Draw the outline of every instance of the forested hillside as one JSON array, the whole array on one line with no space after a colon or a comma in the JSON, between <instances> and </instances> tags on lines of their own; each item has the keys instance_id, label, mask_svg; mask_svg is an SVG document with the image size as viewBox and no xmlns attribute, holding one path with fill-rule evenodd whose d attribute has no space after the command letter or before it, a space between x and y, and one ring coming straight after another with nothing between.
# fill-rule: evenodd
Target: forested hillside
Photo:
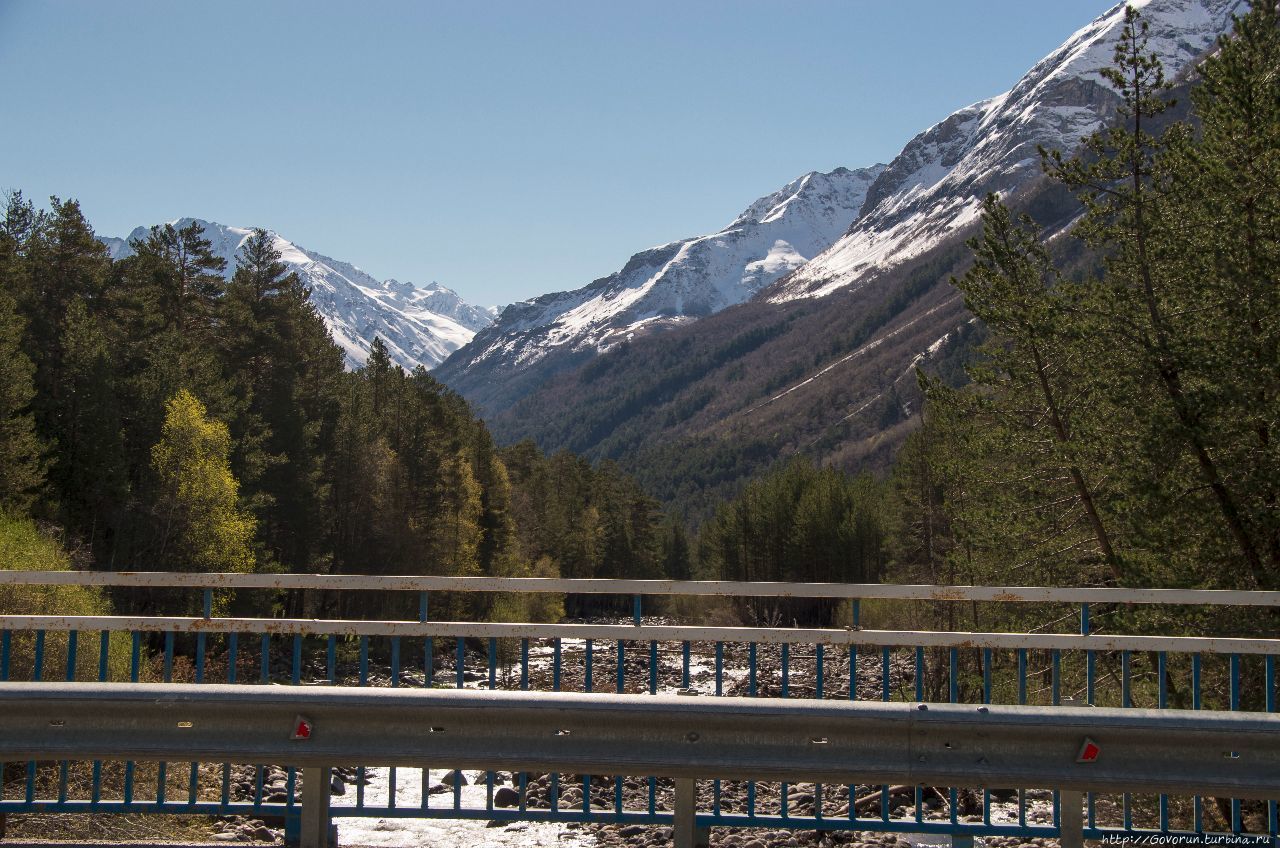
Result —
<instances>
[{"instance_id":1,"label":"forested hillside","mask_svg":"<svg viewBox=\"0 0 1280 848\"><path fill-rule=\"evenodd\" d=\"M610 466L596 470L566 454L550 458L518 446L503 454L463 401L420 368L410 373L391 363L384 345L376 342L366 369L350 374L299 278L284 267L268 233L258 230L241 250L231 280L198 225L154 227L121 261L111 261L75 201L54 200L41 210L15 192L9 199L0 240L0 508L14 516L31 516L59 529L81 565L110 569L508 575L605 574L659 575L663 568L664 520L654 500Z\"/></svg>"}]
</instances>

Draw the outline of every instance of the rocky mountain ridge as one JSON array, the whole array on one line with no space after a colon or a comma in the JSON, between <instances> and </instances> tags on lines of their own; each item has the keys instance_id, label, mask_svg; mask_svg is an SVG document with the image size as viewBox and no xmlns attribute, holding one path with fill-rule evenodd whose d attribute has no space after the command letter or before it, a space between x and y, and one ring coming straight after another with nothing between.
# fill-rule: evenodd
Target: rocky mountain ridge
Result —
<instances>
[{"instance_id":1,"label":"rocky mountain ridge","mask_svg":"<svg viewBox=\"0 0 1280 848\"><path fill-rule=\"evenodd\" d=\"M437 375L488 410L505 407L551 376L629 340L703 318L746 301L829 246L857 216L867 192L884 165L854 170L840 168L828 173L810 172L752 203L727 226L716 232L665 244L634 254L618 272L575 290L549 294L507 307L500 317L441 367Z\"/></svg>"},{"instance_id":2,"label":"rocky mountain ridge","mask_svg":"<svg viewBox=\"0 0 1280 848\"><path fill-rule=\"evenodd\" d=\"M275 246L289 270L296 273L312 291L311 298L338 345L343 349L349 369L363 366L375 335L383 339L394 362L410 370L420 365L433 368L495 319L498 310L469 304L451 290L436 283L421 287L392 279L380 281L355 266L296 245L271 230ZM227 261L227 277L234 273L237 251L253 230L190 218L169 222L180 228L194 221L202 226L215 254ZM100 238L114 259L130 254L129 242L147 237L148 227L138 227L126 238Z\"/></svg>"}]
</instances>

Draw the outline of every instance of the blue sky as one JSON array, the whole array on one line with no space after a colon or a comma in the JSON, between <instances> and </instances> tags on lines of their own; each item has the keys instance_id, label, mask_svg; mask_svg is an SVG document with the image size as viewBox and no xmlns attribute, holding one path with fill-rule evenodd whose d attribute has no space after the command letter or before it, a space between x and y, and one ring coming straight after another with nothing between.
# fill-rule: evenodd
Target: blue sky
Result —
<instances>
[{"instance_id":1,"label":"blue sky","mask_svg":"<svg viewBox=\"0 0 1280 848\"><path fill-rule=\"evenodd\" d=\"M41 201L50 194L78 198L99 234L124 235L135 226L189 215L237 225L271 227L300 245L352 262L379 277L447 284L475 303L495 304L581 286L620 267L631 253L656 244L721 228L753 200L807 171L888 161L913 135L957 108L1007 89L1037 60L1111 5L1107 0L893 0L833 2L369 2L136 2L132 0L0 0L0 79L7 81L0 111L0 185Z\"/></svg>"}]
</instances>

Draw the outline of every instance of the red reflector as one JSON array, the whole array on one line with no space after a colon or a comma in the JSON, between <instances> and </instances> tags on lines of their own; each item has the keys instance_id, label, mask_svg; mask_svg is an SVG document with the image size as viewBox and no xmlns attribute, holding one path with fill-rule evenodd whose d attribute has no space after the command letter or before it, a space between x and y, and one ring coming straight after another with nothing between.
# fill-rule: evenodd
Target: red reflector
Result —
<instances>
[{"instance_id":1,"label":"red reflector","mask_svg":"<svg viewBox=\"0 0 1280 848\"><path fill-rule=\"evenodd\" d=\"M312 724L310 720L301 716L295 717L295 723L293 733L290 739L297 740L306 740L311 736L312 730Z\"/></svg>"},{"instance_id":2,"label":"red reflector","mask_svg":"<svg viewBox=\"0 0 1280 848\"><path fill-rule=\"evenodd\" d=\"M1100 754L1100 747L1091 739L1086 737L1082 744L1077 757L1076 763L1089 763L1096 762Z\"/></svg>"}]
</instances>

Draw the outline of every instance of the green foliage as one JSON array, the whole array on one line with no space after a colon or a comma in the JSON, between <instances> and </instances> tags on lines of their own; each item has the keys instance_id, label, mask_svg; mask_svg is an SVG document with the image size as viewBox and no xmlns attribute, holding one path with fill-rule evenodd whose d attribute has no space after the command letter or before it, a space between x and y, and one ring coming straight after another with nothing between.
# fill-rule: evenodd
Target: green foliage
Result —
<instances>
[{"instance_id":1,"label":"green foliage","mask_svg":"<svg viewBox=\"0 0 1280 848\"><path fill-rule=\"evenodd\" d=\"M59 615L102 616L111 614L110 604L95 587L69 586L7 586L0 596L0 615ZM0 568L15 571L66 571L71 568L67 555L56 542L43 535L32 520L0 510ZM45 679L66 679L67 636L66 632L50 631L45 634L45 652L42 674ZM34 633L13 632L11 680L32 679ZM127 679L128 634L120 633L109 637L109 680ZM98 672L98 650L77 651L76 678L83 680L96 680Z\"/></svg>"},{"instance_id":2,"label":"green foliage","mask_svg":"<svg viewBox=\"0 0 1280 848\"><path fill-rule=\"evenodd\" d=\"M206 407L188 391L182 390L168 402L160 441L152 449L152 465L158 481L155 507L161 534L158 550L162 561L171 562L180 570L246 572L254 569L252 545L255 522L239 508L238 484L230 470L231 439L226 424L208 419Z\"/></svg>"},{"instance_id":3,"label":"green foliage","mask_svg":"<svg viewBox=\"0 0 1280 848\"><path fill-rule=\"evenodd\" d=\"M897 474L903 533L896 556L904 572L939 574L938 562L977 582L1034 582L1267 589L1280 587L1280 454L1273 438L1280 420L1280 37L1274 5L1259 4L1203 63L1192 97L1195 123L1168 122L1167 88L1158 62L1146 47L1146 26L1131 8L1108 77L1120 96L1119 122L1089 138L1081 157L1045 153L1046 169L1079 197L1084 213L1074 232L1100 261L1065 275L1056 268L1030 219L1016 222L993 197L987 201L973 269L956 283L991 335L964 391L927 383L929 411L917 442L904 451ZM1242 620L1195 622L1200 630L1255 629L1263 624ZM1116 611L1138 629L1154 624L1144 612ZM946 526L941 549L932 530Z\"/></svg>"},{"instance_id":4,"label":"green foliage","mask_svg":"<svg viewBox=\"0 0 1280 848\"><path fill-rule=\"evenodd\" d=\"M0 478L0 509L25 511L33 505L43 486L45 465L43 459L43 447L36 434L34 416L30 408L35 395L33 380L34 366L21 349L22 323L13 300L4 289L0 287L0 466L4 471ZM4 252L5 237L0 234L0 266L6 263Z\"/></svg>"},{"instance_id":5,"label":"green foliage","mask_svg":"<svg viewBox=\"0 0 1280 848\"><path fill-rule=\"evenodd\" d=\"M807 460L794 460L746 486L740 497L722 506L714 518L702 527L699 539L699 568L703 577L726 580L866 583L878 581L887 560L882 485L868 475L852 478L834 469L819 469ZM743 609L748 616L763 620L774 616L785 623L800 619L830 623L836 609L835 603L796 598L766 609L758 604Z\"/></svg>"}]
</instances>

